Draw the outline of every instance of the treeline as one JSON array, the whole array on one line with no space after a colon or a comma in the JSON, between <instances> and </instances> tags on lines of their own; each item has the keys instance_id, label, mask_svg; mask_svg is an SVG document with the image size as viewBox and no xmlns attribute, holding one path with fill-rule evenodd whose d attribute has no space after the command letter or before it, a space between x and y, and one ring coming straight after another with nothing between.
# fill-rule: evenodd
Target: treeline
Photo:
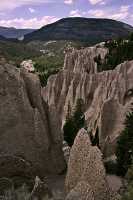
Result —
<instances>
[{"instance_id":1,"label":"treeline","mask_svg":"<svg viewBox=\"0 0 133 200\"><path fill-rule=\"evenodd\" d=\"M99 72L108 70L112 70L119 64L125 61L133 60L133 33L127 38L123 39L121 38L117 40L113 40L107 41L105 43L105 48L106 46L109 50L109 52L106 57L104 62L102 62L100 55L97 57L95 57L95 61L97 62L98 70Z\"/></svg>"}]
</instances>

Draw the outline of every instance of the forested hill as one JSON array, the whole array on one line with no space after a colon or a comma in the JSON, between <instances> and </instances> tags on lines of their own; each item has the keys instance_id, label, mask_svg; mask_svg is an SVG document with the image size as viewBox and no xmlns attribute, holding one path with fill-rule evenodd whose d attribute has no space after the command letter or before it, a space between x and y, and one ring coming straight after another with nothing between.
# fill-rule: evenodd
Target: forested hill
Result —
<instances>
[{"instance_id":1,"label":"forested hill","mask_svg":"<svg viewBox=\"0 0 133 200\"><path fill-rule=\"evenodd\" d=\"M133 32L133 27L124 23L109 19L104 19L86 18L76 17L74 18L65 18L60 20L56 22L45 26L38 30L26 35L25 37L25 41L29 41L38 40L42 41L55 40L69 40L87 42L91 44L95 44L101 41L103 41L120 37L124 37L128 35L132 30Z\"/></svg>"}]
</instances>

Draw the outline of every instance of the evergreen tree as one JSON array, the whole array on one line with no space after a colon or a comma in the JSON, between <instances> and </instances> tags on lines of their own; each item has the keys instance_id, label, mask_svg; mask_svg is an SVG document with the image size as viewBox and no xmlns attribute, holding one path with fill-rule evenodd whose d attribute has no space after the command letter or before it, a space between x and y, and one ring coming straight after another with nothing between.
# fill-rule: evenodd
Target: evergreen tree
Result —
<instances>
[{"instance_id":1,"label":"evergreen tree","mask_svg":"<svg viewBox=\"0 0 133 200\"><path fill-rule=\"evenodd\" d=\"M99 140L99 131L98 126L96 130L95 136L90 136L94 138L90 141L92 141L92 145L94 146L98 146L100 149Z\"/></svg>"},{"instance_id":2,"label":"evergreen tree","mask_svg":"<svg viewBox=\"0 0 133 200\"><path fill-rule=\"evenodd\" d=\"M126 178L129 184L132 182L133 182L133 160L132 158L132 163L129 169L128 170L125 178Z\"/></svg>"},{"instance_id":3,"label":"evergreen tree","mask_svg":"<svg viewBox=\"0 0 133 200\"><path fill-rule=\"evenodd\" d=\"M83 127L84 127L85 123L85 117L83 111L83 101L82 99L78 99L77 101L75 110L73 114L71 116L70 113L70 109L68 104L68 111L66 119L66 121L63 128L64 136L64 140L67 141L68 145L71 146L73 145L74 141L75 138L79 130Z\"/></svg>"},{"instance_id":4,"label":"evergreen tree","mask_svg":"<svg viewBox=\"0 0 133 200\"><path fill-rule=\"evenodd\" d=\"M125 124L125 128L121 134L118 141L117 151L116 151L118 166L118 174L121 175L125 175L127 172L129 167L131 166L133 154L133 112L131 113L129 113L126 118Z\"/></svg>"},{"instance_id":5,"label":"evergreen tree","mask_svg":"<svg viewBox=\"0 0 133 200\"><path fill-rule=\"evenodd\" d=\"M133 60L133 32L128 38L129 39L127 42L127 38L121 38L116 40L109 41L105 43L105 48L106 46L109 50L109 52L106 57L105 61L100 64L96 58L95 60L98 64L98 69L99 73L101 71L108 70L112 70L119 64L125 61L129 60Z\"/></svg>"},{"instance_id":6,"label":"evergreen tree","mask_svg":"<svg viewBox=\"0 0 133 200\"><path fill-rule=\"evenodd\" d=\"M127 190L124 195L123 194L122 200L133 200L133 182L131 182L128 186Z\"/></svg>"},{"instance_id":7,"label":"evergreen tree","mask_svg":"<svg viewBox=\"0 0 133 200\"><path fill-rule=\"evenodd\" d=\"M76 105L75 111L73 115L73 119L75 124L75 128L77 128L77 131L83 127L85 123L85 118L83 110L84 110L84 104L82 99L78 99Z\"/></svg>"},{"instance_id":8,"label":"evergreen tree","mask_svg":"<svg viewBox=\"0 0 133 200\"><path fill-rule=\"evenodd\" d=\"M127 183L128 183L126 190L122 198L122 200L132 200L133 198L133 161L132 159L132 163L130 167L131 168L129 168L125 178L127 179Z\"/></svg>"},{"instance_id":9,"label":"evergreen tree","mask_svg":"<svg viewBox=\"0 0 133 200\"><path fill-rule=\"evenodd\" d=\"M133 41L133 33L131 33L130 37L130 41Z\"/></svg>"}]
</instances>

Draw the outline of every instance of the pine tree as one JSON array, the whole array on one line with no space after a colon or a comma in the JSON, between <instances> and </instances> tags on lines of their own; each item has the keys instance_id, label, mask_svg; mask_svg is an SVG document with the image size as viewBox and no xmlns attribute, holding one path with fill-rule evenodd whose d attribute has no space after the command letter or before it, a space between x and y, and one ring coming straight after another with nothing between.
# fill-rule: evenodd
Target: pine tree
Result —
<instances>
[{"instance_id":1,"label":"pine tree","mask_svg":"<svg viewBox=\"0 0 133 200\"><path fill-rule=\"evenodd\" d=\"M130 37L130 41L133 41L133 33L131 33Z\"/></svg>"},{"instance_id":2,"label":"pine tree","mask_svg":"<svg viewBox=\"0 0 133 200\"><path fill-rule=\"evenodd\" d=\"M132 200L133 198L133 161L132 159L132 164L131 164L130 168L129 168L125 178L126 178L128 184L125 192L122 198L122 200Z\"/></svg>"},{"instance_id":3,"label":"pine tree","mask_svg":"<svg viewBox=\"0 0 133 200\"><path fill-rule=\"evenodd\" d=\"M67 141L68 145L71 146L73 145L74 141L75 138L79 130L83 127L84 127L85 123L85 117L83 111L83 101L82 99L78 99L77 102L74 113L72 114L74 115L70 115L69 109L70 111L69 104L68 107L68 111L66 119L66 121L63 128L64 136L64 140Z\"/></svg>"},{"instance_id":4,"label":"pine tree","mask_svg":"<svg viewBox=\"0 0 133 200\"><path fill-rule=\"evenodd\" d=\"M75 124L75 126L77 129L77 131L83 127L85 122L85 118L83 110L84 110L84 104L82 99L78 99L76 105L75 111L73 115L73 119Z\"/></svg>"},{"instance_id":5,"label":"pine tree","mask_svg":"<svg viewBox=\"0 0 133 200\"><path fill-rule=\"evenodd\" d=\"M131 113L129 113L126 118L125 124L125 128L121 134L118 141L117 151L116 151L118 166L118 173L119 175L123 175L124 176L127 172L130 166L131 166L133 154L133 112Z\"/></svg>"},{"instance_id":6,"label":"pine tree","mask_svg":"<svg viewBox=\"0 0 133 200\"><path fill-rule=\"evenodd\" d=\"M128 186L127 190L123 196L121 200L133 200L133 182L131 182Z\"/></svg>"}]
</instances>

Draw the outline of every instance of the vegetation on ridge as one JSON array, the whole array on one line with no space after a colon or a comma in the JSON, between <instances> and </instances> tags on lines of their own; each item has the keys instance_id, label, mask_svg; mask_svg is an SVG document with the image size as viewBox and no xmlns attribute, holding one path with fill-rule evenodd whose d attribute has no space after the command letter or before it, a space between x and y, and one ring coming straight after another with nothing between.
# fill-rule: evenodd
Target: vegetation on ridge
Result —
<instances>
[{"instance_id":1,"label":"vegetation on ridge","mask_svg":"<svg viewBox=\"0 0 133 200\"><path fill-rule=\"evenodd\" d=\"M129 60L133 60L133 32L128 38L124 39L120 38L121 39L108 41L105 44L105 45L109 50L109 52L106 57L104 63L101 60L100 56L96 57L95 60L97 62L98 66L98 70L99 72L101 71L112 70L119 64L123 63L125 61Z\"/></svg>"}]
</instances>

